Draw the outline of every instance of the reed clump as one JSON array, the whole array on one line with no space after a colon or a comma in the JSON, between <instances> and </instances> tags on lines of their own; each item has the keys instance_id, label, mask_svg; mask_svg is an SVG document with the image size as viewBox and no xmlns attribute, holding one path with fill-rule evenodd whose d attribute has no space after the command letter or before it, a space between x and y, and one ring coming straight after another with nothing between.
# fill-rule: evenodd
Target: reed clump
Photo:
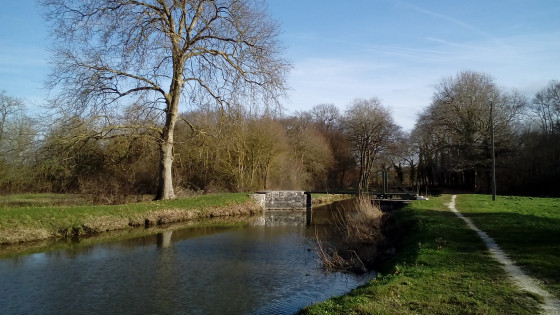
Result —
<instances>
[{"instance_id":1,"label":"reed clump","mask_svg":"<svg viewBox=\"0 0 560 315\"><path fill-rule=\"evenodd\" d=\"M319 257L326 271L341 271L366 272L368 268L372 266L377 253L378 245L382 243L384 239L382 229L384 213L372 203L368 197L360 197L355 200L351 209L343 206L337 207L332 220L333 232L331 236L325 239L321 240L317 233L318 251Z\"/></svg>"}]
</instances>

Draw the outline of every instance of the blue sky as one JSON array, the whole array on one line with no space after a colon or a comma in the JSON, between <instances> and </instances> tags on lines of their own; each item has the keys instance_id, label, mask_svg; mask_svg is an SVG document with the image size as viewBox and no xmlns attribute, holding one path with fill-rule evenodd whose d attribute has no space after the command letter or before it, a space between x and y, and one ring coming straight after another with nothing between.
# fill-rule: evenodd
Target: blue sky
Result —
<instances>
[{"instance_id":1,"label":"blue sky","mask_svg":"<svg viewBox=\"0 0 560 315\"><path fill-rule=\"evenodd\" d=\"M333 103L343 110L355 98L379 97L392 111L396 122L406 129L412 128L419 112L429 104L435 87L444 78L465 70L484 72L492 76L497 84L507 90L516 89L530 97L553 79L560 80L560 0L486 0L452 1L327 0L269 0L269 10L272 17L281 23L287 58L295 65L288 78L289 98L283 102L287 111L308 110L317 104ZM36 4L31 0L0 0L0 90L5 90L8 95L23 98L30 107L40 105L47 93L41 86L49 71L47 60L48 35Z\"/></svg>"}]
</instances>

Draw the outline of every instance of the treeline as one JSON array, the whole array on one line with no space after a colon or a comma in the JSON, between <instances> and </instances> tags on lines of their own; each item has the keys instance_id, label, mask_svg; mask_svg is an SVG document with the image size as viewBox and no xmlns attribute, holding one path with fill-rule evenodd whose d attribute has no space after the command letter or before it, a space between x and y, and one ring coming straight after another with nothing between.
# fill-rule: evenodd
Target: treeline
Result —
<instances>
[{"instance_id":1,"label":"treeline","mask_svg":"<svg viewBox=\"0 0 560 315\"><path fill-rule=\"evenodd\" d=\"M498 194L559 195L557 185L560 175L560 84L554 80L534 96L501 90L485 73L463 72L441 81L436 88L431 104L422 111L412 132L405 132L394 123L390 110L378 98L356 100L343 111L331 103L318 105L309 110L289 116L269 111L257 112L243 107L204 107L182 113L175 131L173 175L177 191L250 191L280 189L329 190L359 189L373 191L381 191L382 171L388 172L391 189L426 190L434 191L448 189L486 193L490 191L491 160L491 127L494 126ZM59 115L54 118L32 118L26 110L22 100L11 97L2 92L0 96L0 193L33 192L87 193L100 197L100 201L120 202L127 195L156 194L159 168L158 133L161 129L162 117L145 106L132 105L119 112L96 117ZM493 125L490 119L492 106Z\"/></svg>"},{"instance_id":2,"label":"treeline","mask_svg":"<svg viewBox=\"0 0 560 315\"><path fill-rule=\"evenodd\" d=\"M148 114L140 107L129 107L119 117L87 118L63 116L47 123L26 116L22 100L8 97L4 92L1 96L2 106L10 111L3 115L0 162L0 189L2 193L31 192L87 193L111 200L122 198L127 195L154 194L157 188L157 179L159 156L157 140L159 117ZM342 138L327 128L320 129L320 123L305 113L289 117L277 117L271 114L253 115L241 109L218 110L204 108L182 114L175 131L173 176L178 190L214 192L223 191L253 191L265 189L325 189L328 185L328 178L344 166L343 173L355 165L335 165L333 158L343 156L345 150L347 163L353 162L349 149L343 149L336 139ZM351 178L343 179L341 174L340 179L336 178L336 185L351 186ZM318 106L317 108L329 107L339 113L334 106ZM113 119L109 124L103 124L104 119ZM338 149L338 153L333 153L333 148Z\"/></svg>"},{"instance_id":3,"label":"treeline","mask_svg":"<svg viewBox=\"0 0 560 315\"><path fill-rule=\"evenodd\" d=\"M417 146L419 181L420 185L458 189L466 191L487 193L491 191L492 126L494 130L494 150L496 158L496 180L499 194L536 195L559 195L558 184L560 177L560 82L552 81L530 99L518 92L509 92L497 87L490 76L480 73L467 71L445 79L436 88L432 103L420 114L416 125L411 135L411 141Z\"/></svg>"}]
</instances>

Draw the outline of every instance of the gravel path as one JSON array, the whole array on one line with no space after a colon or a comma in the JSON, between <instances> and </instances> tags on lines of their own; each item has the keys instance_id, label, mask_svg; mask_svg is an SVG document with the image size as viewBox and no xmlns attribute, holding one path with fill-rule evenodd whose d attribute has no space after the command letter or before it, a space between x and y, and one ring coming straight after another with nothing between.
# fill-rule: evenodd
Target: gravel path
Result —
<instances>
[{"instance_id":1,"label":"gravel path","mask_svg":"<svg viewBox=\"0 0 560 315\"><path fill-rule=\"evenodd\" d=\"M456 195L452 195L452 200L448 205L450 210L456 214L459 218L463 219L470 228L475 231L484 242L488 248L493 258L503 265L504 270L509 274L521 289L541 296L544 298L545 302L543 309L545 314L551 314L560 315L560 302L548 292L540 287L539 283L534 279L525 274L520 268L513 263L491 237L488 236L487 233L477 228L471 220L458 212L455 206Z\"/></svg>"}]
</instances>

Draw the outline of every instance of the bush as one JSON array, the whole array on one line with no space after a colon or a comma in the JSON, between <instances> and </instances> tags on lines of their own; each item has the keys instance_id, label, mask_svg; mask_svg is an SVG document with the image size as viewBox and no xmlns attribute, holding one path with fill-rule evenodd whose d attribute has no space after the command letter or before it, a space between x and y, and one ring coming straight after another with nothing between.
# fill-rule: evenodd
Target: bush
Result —
<instances>
[{"instance_id":1,"label":"bush","mask_svg":"<svg viewBox=\"0 0 560 315\"><path fill-rule=\"evenodd\" d=\"M317 235L318 249L318 253L324 267L328 271L344 271L365 272L372 265L377 252L377 247L384 239L382 231L383 212L380 209L373 205L370 199L366 197L360 197L355 200L351 209L347 209L343 206L337 207L332 222L334 232L329 240L320 240Z\"/></svg>"}]
</instances>

